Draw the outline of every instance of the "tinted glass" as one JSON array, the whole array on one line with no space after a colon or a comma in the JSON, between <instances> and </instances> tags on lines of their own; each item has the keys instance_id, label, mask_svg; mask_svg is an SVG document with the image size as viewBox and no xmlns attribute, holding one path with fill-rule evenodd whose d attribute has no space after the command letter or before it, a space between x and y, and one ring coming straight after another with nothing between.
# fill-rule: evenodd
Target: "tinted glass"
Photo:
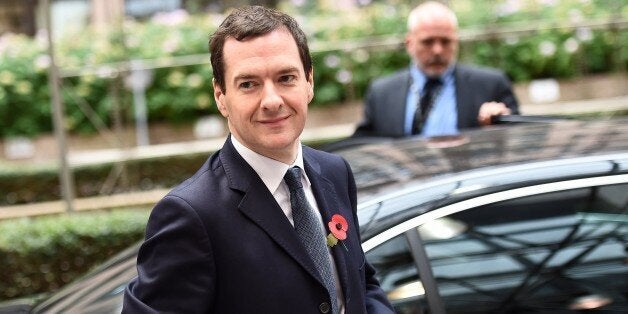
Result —
<instances>
[{"instance_id":1,"label":"tinted glass","mask_svg":"<svg viewBox=\"0 0 628 314\"><path fill-rule=\"evenodd\" d=\"M426 303L422 286L419 280L419 274L409 251L408 244L404 235L400 235L382 244L366 253L366 258L373 266L378 271L376 276L380 283L381 287L387 294L397 313L422 313L421 309L426 309Z\"/></svg>"},{"instance_id":2,"label":"tinted glass","mask_svg":"<svg viewBox=\"0 0 628 314\"><path fill-rule=\"evenodd\" d=\"M429 223L420 227L435 278L448 313L488 313L567 312L592 309L610 313L628 312L628 257L626 253L628 237L628 216L626 212L628 200L628 184L543 194L489 205L467 210L441 219L440 224ZM439 236L448 226L452 226L448 236Z\"/></svg>"}]
</instances>

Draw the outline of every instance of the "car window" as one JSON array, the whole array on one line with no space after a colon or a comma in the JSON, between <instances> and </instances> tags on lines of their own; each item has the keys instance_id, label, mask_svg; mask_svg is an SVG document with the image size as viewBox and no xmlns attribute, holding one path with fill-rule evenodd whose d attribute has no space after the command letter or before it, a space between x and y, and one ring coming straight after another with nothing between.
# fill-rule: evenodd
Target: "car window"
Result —
<instances>
[{"instance_id":1,"label":"car window","mask_svg":"<svg viewBox=\"0 0 628 314\"><path fill-rule=\"evenodd\" d=\"M620 312L628 310L628 303L625 297L628 290L627 240L628 230L626 208L628 200L628 185L615 185L543 194L477 207L442 218L458 227L449 237L429 237L435 227L428 223L419 227L440 295L448 313L475 313L498 312L509 313L537 311L574 311L590 309L601 309ZM439 232L443 232L441 223Z\"/></svg>"},{"instance_id":2,"label":"car window","mask_svg":"<svg viewBox=\"0 0 628 314\"><path fill-rule=\"evenodd\" d=\"M377 277L398 313L429 313L424 286L435 280L437 289L447 313L480 313L575 312L588 309L600 309L612 312L628 312L628 303L625 296L628 292L628 256L626 252L628 235L628 185L624 184L544 193L540 191L535 195L473 208L430 221L408 232L418 231L431 265L432 278L421 279L407 240L407 233L403 233L366 252L367 258L377 271Z\"/></svg>"},{"instance_id":3,"label":"car window","mask_svg":"<svg viewBox=\"0 0 628 314\"><path fill-rule=\"evenodd\" d=\"M421 309L427 308L425 297L425 292L419 279L419 275L418 270L415 265L405 235L402 234L374 248L366 253L366 258L377 271L376 278L380 281L380 285L387 295L394 307L397 313L422 313Z\"/></svg>"}]
</instances>

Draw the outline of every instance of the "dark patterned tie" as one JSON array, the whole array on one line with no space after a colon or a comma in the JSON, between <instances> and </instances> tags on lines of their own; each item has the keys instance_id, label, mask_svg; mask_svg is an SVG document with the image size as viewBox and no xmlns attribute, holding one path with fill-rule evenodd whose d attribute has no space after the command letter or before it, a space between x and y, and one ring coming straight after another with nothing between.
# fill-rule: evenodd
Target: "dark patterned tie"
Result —
<instances>
[{"instance_id":1,"label":"dark patterned tie","mask_svg":"<svg viewBox=\"0 0 628 314\"><path fill-rule=\"evenodd\" d=\"M295 229L300 239L316 266L328 291L332 304L332 313L338 313L337 295L334 276L332 270L330 257L326 244L325 236L321 228L321 223L307 201L301 181L301 169L295 166L289 169L285 175L284 179L290 191L290 199Z\"/></svg>"},{"instance_id":2,"label":"dark patterned tie","mask_svg":"<svg viewBox=\"0 0 628 314\"><path fill-rule=\"evenodd\" d=\"M422 91L420 99L416 109L413 121L412 134L421 134L424 124L442 85L441 79L435 78L428 78L427 82L426 82Z\"/></svg>"}]
</instances>

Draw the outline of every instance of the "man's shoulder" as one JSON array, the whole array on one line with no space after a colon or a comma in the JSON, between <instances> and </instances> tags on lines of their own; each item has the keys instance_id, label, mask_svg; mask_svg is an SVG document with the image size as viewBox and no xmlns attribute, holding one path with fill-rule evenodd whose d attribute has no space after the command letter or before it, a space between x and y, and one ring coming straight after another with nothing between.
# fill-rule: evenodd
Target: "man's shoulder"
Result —
<instances>
[{"instance_id":1,"label":"man's shoulder","mask_svg":"<svg viewBox=\"0 0 628 314\"><path fill-rule=\"evenodd\" d=\"M303 151L304 160L309 167L328 181L338 185L339 186L346 186L349 180L351 170L349 165L341 156L331 153L304 146Z\"/></svg>"},{"instance_id":2,"label":"man's shoulder","mask_svg":"<svg viewBox=\"0 0 628 314\"><path fill-rule=\"evenodd\" d=\"M506 77L505 73L499 69L490 67L473 65L463 64L457 64L456 69L458 75L462 75L477 76L475 77L502 79Z\"/></svg>"},{"instance_id":3,"label":"man's shoulder","mask_svg":"<svg viewBox=\"0 0 628 314\"><path fill-rule=\"evenodd\" d=\"M410 76L410 72L408 68L405 68L395 72L375 79L371 84L373 88L389 88L394 87L398 89L400 82L404 82L409 80Z\"/></svg>"},{"instance_id":4,"label":"man's shoulder","mask_svg":"<svg viewBox=\"0 0 628 314\"><path fill-rule=\"evenodd\" d=\"M303 148L303 152L304 156L315 159L316 161L321 162L337 163L342 162L343 158L338 155L328 152L312 148L313 147L305 146L304 144Z\"/></svg>"},{"instance_id":5,"label":"man's shoulder","mask_svg":"<svg viewBox=\"0 0 628 314\"><path fill-rule=\"evenodd\" d=\"M340 156L336 154L320 150L315 149L307 146L303 146L303 155L305 160L320 169L321 173L334 173L338 174L346 172L348 167L346 161Z\"/></svg>"},{"instance_id":6,"label":"man's shoulder","mask_svg":"<svg viewBox=\"0 0 628 314\"><path fill-rule=\"evenodd\" d=\"M210 156L198 170L192 175L183 181L175 185L168 194L176 196L185 199L194 199L200 197L204 197L211 194L210 192L218 186L220 181L218 177L224 175L224 171L220 170L219 166L220 162L218 157L220 150Z\"/></svg>"}]
</instances>

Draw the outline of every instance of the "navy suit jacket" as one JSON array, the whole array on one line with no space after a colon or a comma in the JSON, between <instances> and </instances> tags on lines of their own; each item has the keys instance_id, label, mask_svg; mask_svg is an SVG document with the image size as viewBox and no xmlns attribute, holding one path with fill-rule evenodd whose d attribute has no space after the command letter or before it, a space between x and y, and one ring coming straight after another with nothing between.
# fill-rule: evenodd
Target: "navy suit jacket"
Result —
<instances>
[{"instance_id":1,"label":"navy suit jacket","mask_svg":"<svg viewBox=\"0 0 628 314\"><path fill-rule=\"evenodd\" d=\"M126 288L122 313L319 313L320 303L331 302L313 262L300 242L294 229L280 207L257 174L237 152L228 138L222 149L211 156L196 174L175 188L156 205L151 214L147 226L145 241L140 249L137 262L138 276ZM365 260L361 245L356 214L356 188L350 168L343 158L303 146L305 170L312 184L313 191L325 223L334 214L340 214L347 219L349 226L347 239L343 241L348 251L340 244L332 248L345 299L346 313L392 313L391 307L374 276L374 270Z\"/></svg>"},{"instance_id":2,"label":"navy suit jacket","mask_svg":"<svg viewBox=\"0 0 628 314\"><path fill-rule=\"evenodd\" d=\"M404 136L404 123L406 108L406 98L412 82L409 67L391 75L375 80L369 87L364 100L364 118L359 124L353 136L373 136L400 137ZM503 72L494 69L482 68L460 65L456 65L454 69L457 113L458 119L458 130L480 126L477 119L480 107L483 103L492 101L503 102L515 114L519 113L517 100L512 90L510 82Z\"/></svg>"}]
</instances>

